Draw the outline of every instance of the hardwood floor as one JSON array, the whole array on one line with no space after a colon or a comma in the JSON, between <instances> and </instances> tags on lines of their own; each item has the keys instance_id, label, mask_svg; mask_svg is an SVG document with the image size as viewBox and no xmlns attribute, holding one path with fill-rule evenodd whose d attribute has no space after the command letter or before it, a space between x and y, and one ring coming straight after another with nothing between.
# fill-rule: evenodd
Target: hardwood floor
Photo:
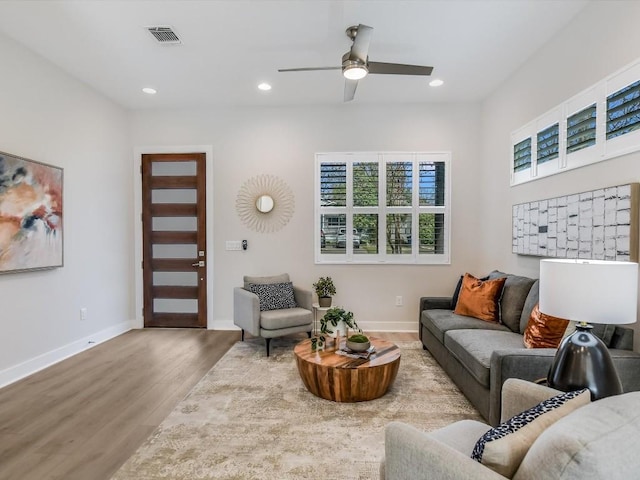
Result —
<instances>
[{"instance_id":1,"label":"hardwood floor","mask_svg":"<svg viewBox=\"0 0 640 480\"><path fill-rule=\"evenodd\" d=\"M155 429L177 404L233 344L240 339L240 332L182 329L133 330L0 390L0 480L108 480L115 472ZM369 332L373 335L392 341L409 341L418 339L417 333Z\"/></svg>"}]
</instances>

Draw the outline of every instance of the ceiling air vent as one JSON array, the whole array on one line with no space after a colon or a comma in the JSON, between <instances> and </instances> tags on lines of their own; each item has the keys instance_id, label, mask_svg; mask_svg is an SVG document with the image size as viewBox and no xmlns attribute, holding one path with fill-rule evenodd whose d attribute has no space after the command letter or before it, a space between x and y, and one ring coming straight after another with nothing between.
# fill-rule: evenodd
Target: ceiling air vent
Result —
<instances>
[{"instance_id":1,"label":"ceiling air vent","mask_svg":"<svg viewBox=\"0 0 640 480\"><path fill-rule=\"evenodd\" d=\"M166 26L154 26L146 27L148 31L152 34L157 41L162 44L182 44L180 39L173 30L171 26L164 25Z\"/></svg>"}]
</instances>

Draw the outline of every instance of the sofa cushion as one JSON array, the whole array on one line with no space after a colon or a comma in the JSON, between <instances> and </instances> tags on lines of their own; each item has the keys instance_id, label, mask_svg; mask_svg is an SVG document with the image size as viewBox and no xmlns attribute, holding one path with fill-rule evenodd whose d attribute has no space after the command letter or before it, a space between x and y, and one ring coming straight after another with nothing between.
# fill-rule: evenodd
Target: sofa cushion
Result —
<instances>
[{"instance_id":1,"label":"sofa cushion","mask_svg":"<svg viewBox=\"0 0 640 480\"><path fill-rule=\"evenodd\" d=\"M539 280L535 280L527 296L525 301L520 319L519 330L520 333L524 333L529 319L534 307L539 303Z\"/></svg>"},{"instance_id":2,"label":"sofa cushion","mask_svg":"<svg viewBox=\"0 0 640 480\"><path fill-rule=\"evenodd\" d=\"M500 316L500 308L499 303L505 281L504 278L483 281L465 272L454 314L469 316L490 322L499 322Z\"/></svg>"},{"instance_id":3,"label":"sofa cushion","mask_svg":"<svg viewBox=\"0 0 640 480\"><path fill-rule=\"evenodd\" d=\"M506 278L500 302L500 321L506 325L514 332L520 332L520 321L525 302L532 286L536 280L526 277L508 274L498 271L492 271L489 275L489 279Z\"/></svg>"},{"instance_id":4,"label":"sofa cushion","mask_svg":"<svg viewBox=\"0 0 640 480\"><path fill-rule=\"evenodd\" d=\"M451 304L450 308L451 310L455 310L459 296L463 281L464 275L461 275L455 289L452 297L451 298ZM479 278L479 280L484 281L488 280L490 278L487 276L485 277Z\"/></svg>"},{"instance_id":5,"label":"sofa cushion","mask_svg":"<svg viewBox=\"0 0 640 480\"><path fill-rule=\"evenodd\" d=\"M444 336L444 345L449 351L473 376L482 385L489 387L490 379L490 364L491 356L495 350L520 349L524 348L522 336L505 329L500 331L475 329L471 330L451 330L446 332Z\"/></svg>"},{"instance_id":6,"label":"sofa cushion","mask_svg":"<svg viewBox=\"0 0 640 480\"><path fill-rule=\"evenodd\" d=\"M491 429L490 425L474 420L464 419L427 433L429 436L469 457L471 456L478 438L482 437L485 433Z\"/></svg>"},{"instance_id":7,"label":"sofa cushion","mask_svg":"<svg viewBox=\"0 0 640 480\"><path fill-rule=\"evenodd\" d=\"M469 329L479 329L490 330L509 331L509 329L503 325L495 323L490 323L470 317L458 315L454 314L451 310L437 309L423 311L421 317L421 324L433 335L437 338L440 343L444 343L444 333L450 330Z\"/></svg>"},{"instance_id":8,"label":"sofa cushion","mask_svg":"<svg viewBox=\"0 0 640 480\"><path fill-rule=\"evenodd\" d=\"M569 324L569 320L551 316L541 313L537 304L531 314L527 327L524 332L523 337L524 344L528 348L557 348L563 338Z\"/></svg>"},{"instance_id":9,"label":"sofa cushion","mask_svg":"<svg viewBox=\"0 0 640 480\"><path fill-rule=\"evenodd\" d=\"M260 328L267 330L278 330L286 328L310 325L313 323L313 315L311 311L299 307L286 309L265 311L260 313Z\"/></svg>"},{"instance_id":10,"label":"sofa cushion","mask_svg":"<svg viewBox=\"0 0 640 480\"><path fill-rule=\"evenodd\" d=\"M543 479L622 480L637 478L640 471L640 455L637 455L637 440L640 429L640 392L632 392L602 399L585 406L556 422L543 432L529 450L515 476L514 480L537 478Z\"/></svg>"},{"instance_id":11,"label":"sofa cushion","mask_svg":"<svg viewBox=\"0 0 640 480\"><path fill-rule=\"evenodd\" d=\"M488 467L507 478L512 478L529 449L546 428L575 410L591 402L589 389L583 389L560 394L545 400L535 406L516 415L510 419L485 433L475 445L471 458Z\"/></svg>"}]
</instances>

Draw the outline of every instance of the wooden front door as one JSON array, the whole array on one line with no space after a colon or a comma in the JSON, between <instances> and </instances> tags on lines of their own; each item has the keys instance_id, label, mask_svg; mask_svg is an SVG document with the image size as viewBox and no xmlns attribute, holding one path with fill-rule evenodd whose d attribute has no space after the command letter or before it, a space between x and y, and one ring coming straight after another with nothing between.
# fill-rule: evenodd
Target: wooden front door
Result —
<instances>
[{"instance_id":1,"label":"wooden front door","mask_svg":"<svg viewBox=\"0 0 640 480\"><path fill-rule=\"evenodd\" d=\"M184 154L142 154L142 196L144 309L143 314L145 327L181 327L206 328L207 309L206 202L206 166L204 153Z\"/></svg>"}]
</instances>

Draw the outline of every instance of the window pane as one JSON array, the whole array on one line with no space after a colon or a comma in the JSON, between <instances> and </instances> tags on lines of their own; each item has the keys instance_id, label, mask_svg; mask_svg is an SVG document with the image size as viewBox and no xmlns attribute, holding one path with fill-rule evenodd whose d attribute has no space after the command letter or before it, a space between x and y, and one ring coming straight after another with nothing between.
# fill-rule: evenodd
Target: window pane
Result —
<instances>
[{"instance_id":1,"label":"window pane","mask_svg":"<svg viewBox=\"0 0 640 480\"><path fill-rule=\"evenodd\" d=\"M537 163L541 164L559 157L559 125L557 123L543 130L537 134Z\"/></svg>"},{"instance_id":2,"label":"window pane","mask_svg":"<svg viewBox=\"0 0 640 480\"><path fill-rule=\"evenodd\" d=\"M346 214L326 214L320 215L321 233L320 241L321 253L326 254L330 254L345 253L344 244L340 250L337 246L338 233L340 229L344 229L346 225Z\"/></svg>"},{"instance_id":3,"label":"window pane","mask_svg":"<svg viewBox=\"0 0 640 480\"><path fill-rule=\"evenodd\" d=\"M444 206L445 192L445 166L444 162L419 162L419 202L420 206Z\"/></svg>"},{"instance_id":4,"label":"window pane","mask_svg":"<svg viewBox=\"0 0 640 480\"><path fill-rule=\"evenodd\" d=\"M592 105L572 115L567 118L567 142L566 153L572 153L596 144L596 103Z\"/></svg>"},{"instance_id":5,"label":"window pane","mask_svg":"<svg viewBox=\"0 0 640 480\"><path fill-rule=\"evenodd\" d=\"M346 206L346 163L322 163L320 167L320 182L321 206Z\"/></svg>"},{"instance_id":6,"label":"window pane","mask_svg":"<svg viewBox=\"0 0 640 480\"><path fill-rule=\"evenodd\" d=\"M378 254L378 214L354 214L353 218L354 232L354 253L359 254ZM356 247L356 243L358 243L358 247Z\"/></svg>"},{"instance_id":7,"label":"window pane","mask_svg":"<svg viewBox=\"0 0 640 480\"><path fill-rule=\"evenodd\" d=\"M607 140L630 132L640 128L640 80L618 91L607 97L607 121L606 136Z\"/></svg>"},{"instance_id":8,"label":"window pane","mask_svg":"<svg viewBox=\"0 0 640 480\"><path fill-rule=\"evenodd\" d=\"M411 206L412 202L412 162L393 162L387 164L386 168L387 184L387 206Z\"/></svg>"},{"instance_id":9,"label":"window pane","mask_svg":"<svg viewBox=\"0 0 640 480\"><path fill-rule=\"evenodd\" d=\"M386 237L387 235L387 254L411 254L411 224L412 218L411 214L387 214Z\"/></svg>"},{"instance_id":10,"label":"window pane","mask_svg":"<svg viewBox=\"0 0 640 480\"><path fill-rule=\"evenodd\" d=\"M514 145L514 172L525 170L531 167L531 138L528 138Z\"/></svg>"},{"instance_id":11,"label":"window pane","mask_svg":"<svg viewBox=\"0 0 640 480\"><path fill-rule=\"evenodd\" d=\"M427 214L419 214L419 254L443 254L445 250L445 229L444 214L425 213Z\"/></svg>"},{"instance_id":12,"label":"window pane","mask_svg":"<svg viewBox=\"0 0 640 480\"><path fill-rule=\"evenodd\" d=\"M378 206L378 164L370 162L364 163L354 163L353 168L353 206Z\"/></svg>"}]
</instances>

